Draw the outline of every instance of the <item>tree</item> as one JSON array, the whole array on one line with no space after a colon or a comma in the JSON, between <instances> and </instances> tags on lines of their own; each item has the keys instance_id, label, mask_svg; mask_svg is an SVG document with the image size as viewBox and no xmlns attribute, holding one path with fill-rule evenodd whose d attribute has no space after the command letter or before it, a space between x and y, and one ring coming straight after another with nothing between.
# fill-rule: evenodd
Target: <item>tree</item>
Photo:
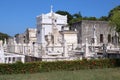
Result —
<instances>
[{"instance_id":1,"label":"tree","mask_svg":"<svg viewBox=\"0 0 120 80\"><path fill-rule=\"evenodd\" d=\"M81 19L83 20L97 20L97 18L95 17L86 17L86 16Z\"/></svg>"},{"instance_id":2,"label":"tree","mask_svg":"<svg viewBox=\"0 0 120 80\"><path fill-rule=\"evenodd\" d=\"M3 40L4 42L4 39L8 39L10 36L7 34L0 32L0 40Z\"/></svg>"},{"instance_id":3,"label":"tree","mask_svg":"<svg viewBox=\"0 0 120 80\"><path fill-rule=\"evenodd\" d=\"M76 13L73 15L73 18L82 18L82 16L80 12Z\"/></svg>"},{"instance_id":4,"label":"tree","mask_svg":"<svg viewBox=\"0 0 120 80\"><path fill-rule=\"evenodd\" d=\"M108 21L108 17L107 16L103 16L98 19L101 21Z\"/></svg>"},{"instance_id":5,"label":"tree","mask_svg":"<svg viewBox=\"0 0 120 80\"><path fill-rule=\"evenodd\" d=\"M89 17L88 20L97 20L97 18L95 17Z\"/></svg>"},{"instance_id":6,"label":"tree","mask_svg":"<svg viewBox=\"0 0 120 80\"><path fill-rule=\"evenodd\" d=\"M82 20L82 16L80 12L76 13L73 15L73 19L68 23L71 25L76 22L78 22Z\"/></svg>"},{"instance_id":7,"label":"tree","mask_svg":"<svg viewBox=\"0 0 120 80\"><path fill-rule=\"evenodd\" d=\"M115 27L115 29L119 34L120 32L120 6L118 6L116 7L110 11L109 15L108 16L110 24Z\"/></svg>"},{"instance_id":8,"label":"tree","mask_svg":"<svg viewBox=\"0 0 120 80\"><path fill-rule=\"evenodd\" d=\"M76 22L78 22L82 20L82 18L74 18L68 23L71 25Z\"/></svg>"},{"instance_id":9,"label":"tree","mask_svg":"<svg viewBox=\"0 0 120 80\"><path fill-rule=\"evenodd\" d=\"M74 18L73 17L69 12L65 11L64 11L59 10L55 12L58 14L63 15L67 15L67 21L69 25L70 21Z\"/></svg>"},{"instance_id":10,"label":"tree","mask_svg":"<svg viewBox=\"0 0 120 80\"><path fill-rule=\"evenodd\" d=\"M83 20L88 20L88 17L86 16L81 19Z\"/></svg>"},{"instance_id":11,"label":"tree","mask_svg":"<svg viewBox=\"0 0 120 80\"><path fill-rule=\"evenodd\" d=\"M111 10L110 11L108 15L109 20L112 16L113 16L116 11L120 11L120 5L116 7Z\"/></svg>"}]
</instances>

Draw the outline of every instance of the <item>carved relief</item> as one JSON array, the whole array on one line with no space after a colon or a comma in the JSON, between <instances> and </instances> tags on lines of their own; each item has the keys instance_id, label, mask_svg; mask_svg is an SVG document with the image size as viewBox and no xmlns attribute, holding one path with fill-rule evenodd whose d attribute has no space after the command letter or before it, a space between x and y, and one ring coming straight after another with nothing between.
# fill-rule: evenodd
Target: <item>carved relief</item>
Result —
<instances>
[{"instance_id":1,"label":"carved relief","mask_svg":"<svg viewBox=\"0 0 120 80\"><path fill-rule=\"evenodd\" d=\"M47 43L47 46L49 46L49 45L54 43L54 36L50 33L47 35L45 35L45 39Z\"/></svg>"}]
</instances>

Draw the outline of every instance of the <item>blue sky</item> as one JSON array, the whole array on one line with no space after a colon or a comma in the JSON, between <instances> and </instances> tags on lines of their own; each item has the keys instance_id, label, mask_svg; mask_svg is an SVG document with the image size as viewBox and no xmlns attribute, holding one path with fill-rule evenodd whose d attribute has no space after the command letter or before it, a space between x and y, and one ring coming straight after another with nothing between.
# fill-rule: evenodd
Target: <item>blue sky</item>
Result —
<instances>
[{"instance_id":1,"label":"blue sky","mask_svg":"<svg viewBox=\"0 0 120 80\"><path fill-rule=\"evenodd\" d=\"M99 18L99 17L108 15L108 12L115 7L119 5L120 5L120 0L0 0L0 32L6 33L12 36L13 36L18 33L23 33L26 29L27 28L36 28L36 16L42 14L42 13L46 13L50 12L50 6L53 5L53 8L54 12L60 10L67 11L72 14L79 12L81 12L82 16L94 16Z\"/></svg>"}]
</instances>

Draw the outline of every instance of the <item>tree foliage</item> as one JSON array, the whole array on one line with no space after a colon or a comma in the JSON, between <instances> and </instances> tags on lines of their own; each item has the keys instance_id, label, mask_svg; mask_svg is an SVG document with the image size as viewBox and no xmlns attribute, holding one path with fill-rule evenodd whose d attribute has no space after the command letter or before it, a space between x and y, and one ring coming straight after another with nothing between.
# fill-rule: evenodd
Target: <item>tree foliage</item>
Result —
<instances>
[{"instance_id":1,"label":"tree foliage","mask_svg":"<svg viewBox=\"0 0 120 80\"><path fill-rule=\"evenodd\" d=\"M0 40L8 39L10 36L7 34L0 32Z\"/></svg>"},{"instance_id":2,"label":"tree foliage","mask_svg":"<svg viewBox=\"0 0 120 80\"><path fill-rule=\"evenodd\" d=\"M120 32L120 6L118 6L116 7L110 11L109 16L108 14L110 24L115 27L116 31L119 32Z\"/></svg>"},{"instance_id":3,"label":"tree foliage","mask_svg":"<svg viewBox=\"0 0 120 80\"><path fill-rule=\"evenodd\" d=\"M74 18L68 23L71 25L76 22L78 22L82 20L82 18Z\"/></svg>"},{"instance_id":4,"label":"tree foliage","mask_svg":"<svg viewBox=\"0 0 120 80\"><path fill-rule=\"evenodd\" d=\"M69 23L73 18L73 17L69 12L65 11L64 11L59 10L55 12L58 14L63 15L67 15L67 20L68 18L67 22Z\"/></svg>"},{"instance_id":5,"label":"tree foliage","mask_svg":"<svg viewBox=\"0 0 120 80\"><path fill-rule=\"evenodd\" d=\"M95 17L83 17L82 20L97 20L97 18Z\"/></svg>"},{"instance_id":6,"label":"tree foliage","mask_svg":"<svg viewBox=\"0 0 120 80\"><path fill-rule=\"evenodd\" d=\"M69 25L74 24L72 23L78 22L82 20L100 20L98 19L97 18L93 16L94 17L85 17L87 16L83 17L80 12L73 14L73 15L66 11L63 11L59 10L55 12L58 14L63 15L67 15L67 17L68 21L67 21ZM106 18L108 17L102 17L101 21L102 20L108 20Z\"/></svg>"},{"instance_id":7,"label":"tree foliage","mask_svg":"<svg viewBox=\"0 0 120 80\"><path fill-rule=\"evenodd\" d=\"M73 18L82 18L82 16L80 12L76 13L73 15Z\"/></svg>"},{"instance_id":8,"label":"tree foliage","mask_svg":"<svg viewBox=\"0 0 120 80\"><path fill-rule=\"evenodd\" d=\"M76 22L78 22L82 20L82 16L80 12L73 14L73 18L74 19L70 20L69 24L71 25Z\"/></svg>"},{"instance_id":9,"label":"tree foliage","mask_svg":"<svg viewBox=\"0 0 120 80\"><path fill-rule=\"evenodd\" d=\"M109 20L113 15L114 15L116 11L120 11L120 5L116 7L111 10L110 11L108 15Z\"/></svg>"},{"instance_id":10,"label":"tree foliage","mask_svg":"<svg viewBox=\"0 0 120 80\"><path fill-rule=\"evenodd\" d=\"M98 19L101 21L108 21L108 17L107 16L103 16Z\"/></svg>"},{"instance_id":11,"label":"tree foliage","mask_svg":"<svg viewBox=\"0 0 120 80\"><path fill-rule=\"evenodd\" d=\"M67 15L67 17L68 21L67 21L69 25L74 24L72 23L78 22L82 20L90 20L97 21L95 20L106 21L110 21L111 24L115 26L116 26L116 31L119 32L120 32L120 5L116 7L109 12L108 16L101 16L100 18L96 18L95 16L86 17L88 16L82 16L80 12L73 14L73 15L66 11L62 11L60 10L55 13L57 13L63 15Z\"/></svg>"}]
</instances>

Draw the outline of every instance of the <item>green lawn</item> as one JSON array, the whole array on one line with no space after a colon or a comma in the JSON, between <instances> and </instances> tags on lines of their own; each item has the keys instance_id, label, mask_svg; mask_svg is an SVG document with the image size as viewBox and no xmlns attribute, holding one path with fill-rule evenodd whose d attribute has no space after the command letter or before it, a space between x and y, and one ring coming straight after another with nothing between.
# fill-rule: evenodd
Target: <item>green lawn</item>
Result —
<instances>
[{"instance_id":1,"label":"green lawn","mask_svg":"<svg viewBox=\"0 0 120 80\"><path fill-rule=\"evenodd\" d=\"M0 75L0 80L120 80L120 68L111 69L111 68L109 69L101 69L87 70L71 71L61 71L45 72L41 73L29 74L20 74L4 75Z\"/></svg>"}]
</instances>

